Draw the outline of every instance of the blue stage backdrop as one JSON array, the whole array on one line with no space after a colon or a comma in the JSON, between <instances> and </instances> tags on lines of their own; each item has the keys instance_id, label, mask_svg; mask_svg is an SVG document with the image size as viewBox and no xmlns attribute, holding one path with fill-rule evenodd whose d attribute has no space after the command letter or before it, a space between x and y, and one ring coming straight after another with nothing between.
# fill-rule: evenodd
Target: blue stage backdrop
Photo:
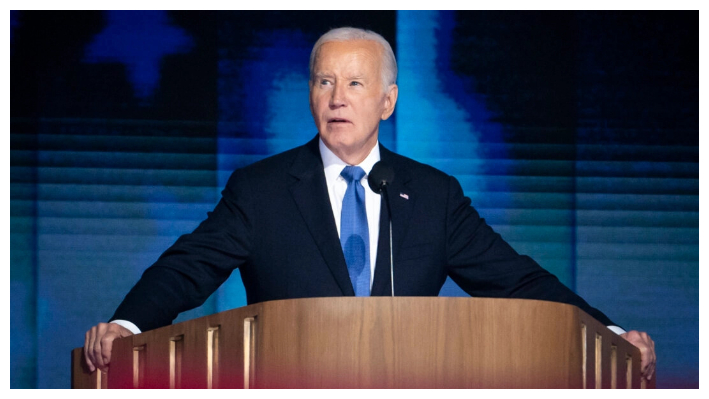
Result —
<instances>
[{"instance_id":1,"label":"blue stage backdrop","mask_svg":"<svg viewBox=\"0 0 709 399\"><path fill-rule=\"evenodd\" d=\"M657 343L659 387L699 387L699 280L699 107L698 12L12 12L11 22L11 388L69 388L69 351L83 344L84 331L97 322L106 321L140 275L177 237L194 229L219 200L221 190L234 169L306 142L316 133L308 108L308 57L313 42L329 28L348 25L373 29L389 39L399 60L399 103L393 117L381 125L380 141L389 148L455 175L479 212L518 252L530 255L564 282L627 329L647 330ZM201 307L180 316L179 321L245 305L245 295L238 272ZM449 280L440 295L467 295Z\"/></svg>"}]
</instances>

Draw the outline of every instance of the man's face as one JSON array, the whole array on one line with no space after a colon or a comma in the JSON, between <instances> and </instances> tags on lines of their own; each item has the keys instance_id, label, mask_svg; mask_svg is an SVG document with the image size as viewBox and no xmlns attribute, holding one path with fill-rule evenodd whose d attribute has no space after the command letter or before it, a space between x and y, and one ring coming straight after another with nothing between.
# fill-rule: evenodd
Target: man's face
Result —
<instances>
[{"instance_id":1,"label":"man's face","mask_svg":"<svg viewBox=\"0 0 709 399\"><path fill-rule=\"evenodd\" d=\"M398 92L396 85L389 86L385 91L382 81L382 49L380 43L364 40L339 42L327 42L320 47L313 66L313 77L310 83L310 109L321 138L327 147L345 162L352 164L358 164L367 156L377 141L379 122L389 117L393 112Z\"/></svg>"}]
</instances>

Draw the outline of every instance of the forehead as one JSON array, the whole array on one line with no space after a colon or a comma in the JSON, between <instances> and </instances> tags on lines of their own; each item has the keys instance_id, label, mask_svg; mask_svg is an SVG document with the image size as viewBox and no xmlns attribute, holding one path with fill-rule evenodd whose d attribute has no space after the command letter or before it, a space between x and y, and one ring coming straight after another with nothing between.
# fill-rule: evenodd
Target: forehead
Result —
<instances>
[{"instance_id":1,"label":"forehead","mask_svg":"<svg viewBox=\"0 0 709 399\"><path fill-rule=\"evenodd\" d=\"M380 44L374 41L368 40L352 40L350 41L335 41L323 43L318 50L314 64L314 72L326 72L330 69L359 69L380 68L382 57L382 49Z\"/></svg>"}]
</instances>

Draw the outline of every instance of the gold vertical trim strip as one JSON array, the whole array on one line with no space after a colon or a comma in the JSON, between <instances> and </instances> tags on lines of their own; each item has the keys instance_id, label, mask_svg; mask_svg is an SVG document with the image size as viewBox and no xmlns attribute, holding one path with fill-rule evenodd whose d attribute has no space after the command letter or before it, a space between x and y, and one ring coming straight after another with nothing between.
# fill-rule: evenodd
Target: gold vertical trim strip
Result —
<instances>
[{"instance_id":1,"label":"gold vertical trim strip","mask_svg":"<svg viewBox=\"0 0 709 399\"><path fill-rule=\"evenodd\" d=\"M140 388L140 377L142 370L141 352L143 352L145 348L145 345L137 347L133 347L133 388L137 389Z\"/></svg>"},{"instance_id":2,"label":"gold vertical trim strip","mask_svg":"<svg viewBox=\"0 0 709 399\"><path fill-rule=\"evenodd\" d=\"M169 359L170 364L169 367L169 385L170 389L174 389L181 388L181 382L180 377L181 371L182 345L183 335L181 335L170 338L170 342L169 347L170 348Z\"/></svg>"},{"instance_id":3,"label":"gold vertical trim strip","mask_svg":"<svg viewBox=\"0 0 709 399\"><path fill-rule=\"evenodd\" d=\"M208 329L207 334L207 389L212 389L213 369L213 330Z\"/></svg>"},{"instance_id":4,"label":"gold vertical trim strip","mask_svg":"<svg viewBox=\"0 0 709 399\"><path fill-rule=\"evenodd\" d=\"M617 389L617 381L618 377L617 372L618 374L617 359L617 346L612 344L611 349L611 362L610 366L611 370L611 389Z\"/></svg>"},{"instance_id":5,"label":"gold vertical trim strip","mask_svg":"<svg viewBox=\"0 0 709 399\"><path fill-rule=\"evenodd\" d=\"M219 326L208 328L207 333L207 389L211 389L216 388L218 372L218 361L219 331Z\"/></svg>"},{"instance_id":6,"label":"gold vertical trim strip","mask_svg":"<svg viewBox=\"0 0 709 399\"><path fill-rule=\"evenodd\" d=\"M169 351L170 349L169 358L169 389L175 389L176 387L175 381L176 375L176 370L175 372L176 364L175 354L176 348L175 340L171 338L169 345Z\"/></svg>"},{"instance_id":7,"label":"gold vertical trim strip","mask_svg":"<svg viewBox=\"0 0 709 399\"><path fill-rule=\"evenodd\" d=\"M628 389L632 389L632 358L630 355L626 355L626 388Z\"/></svg>"},{"instance_id":8,"label":"gold vertical trim strip","mask_svg":"<svg viewBox=\"0 0 709 399\"><path fill-rule=\"evenodd\" d=\"M595 347L595 389L602 389L602 336L596 332Z\"/></svg>"},{"instance_id":9,"label":"gold vertical trim strip","mask_svg":"<svg viewBox=\"0 0 709 399\"><path fill-rule=\"evenodd\" d=\"M244 344L243 348L244 360L244 388L248 389L252 387L254 382L253 373L254 369L255 341L255 317L248 317L244 319Z\"/></svg>"},{"instance_id":10,"label":"gold vertical trim strip","mask_svg":"<svg viewBox=\"0 0 709 399\"><path fill-rule=\"evenodd\" d=\"M137 389L139 385L139 354L138 356L139 351L138 350L134 348L133 355L133 389Z\"/></svg>"},{"instance_id":11,"label":"gold vertical trim strip","mask_svg":"<svg viewBox=\"0 0 709 399\"><path fill-rule=\"evenodd\" d=\"M585 389L587 388L587 363L588 359L587 344L587 329L586 325L582 323L581 326L581 332L582 354L582 388Z\"/></svg>"}]
</instances>

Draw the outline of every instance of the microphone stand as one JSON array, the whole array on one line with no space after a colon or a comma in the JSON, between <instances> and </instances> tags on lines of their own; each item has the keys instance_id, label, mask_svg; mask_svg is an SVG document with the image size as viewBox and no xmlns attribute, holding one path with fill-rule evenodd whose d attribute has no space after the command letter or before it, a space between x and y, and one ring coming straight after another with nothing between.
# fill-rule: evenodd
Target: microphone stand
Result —
<instances>
[{"instance_id":1,"label":"microphone stand","mask_svg":"<svg viewBox=\"0 0 709 399\"><path fill-rule=\"evenodd\" d=\"M392 220L392 215L389 201L388 196L387 186L387 182L383 181L381 184L381 189L387 209L389 222L389 235L390 257L390 266L391 288L391 293L393 298L395 296L394 287L394 282L393 259L393 255Z\"/></svg>"},{"instance_id":2,"label":"microphone stand","mask_svg":"<svg viewBox=\"0 0 709 399\"><path fill-rule=\"evenodd\" d=\"M388 214L389 224L389 238L390 260L391 294L393 298L395 294L394 287L393 254L392 215L389 197L388 196L387 186L393 181L395 173L392 167L381 161L378 161L372 168L369 175L368 180L369 185L372 191L383 196Z\"/></svg>"}]
</instances>

